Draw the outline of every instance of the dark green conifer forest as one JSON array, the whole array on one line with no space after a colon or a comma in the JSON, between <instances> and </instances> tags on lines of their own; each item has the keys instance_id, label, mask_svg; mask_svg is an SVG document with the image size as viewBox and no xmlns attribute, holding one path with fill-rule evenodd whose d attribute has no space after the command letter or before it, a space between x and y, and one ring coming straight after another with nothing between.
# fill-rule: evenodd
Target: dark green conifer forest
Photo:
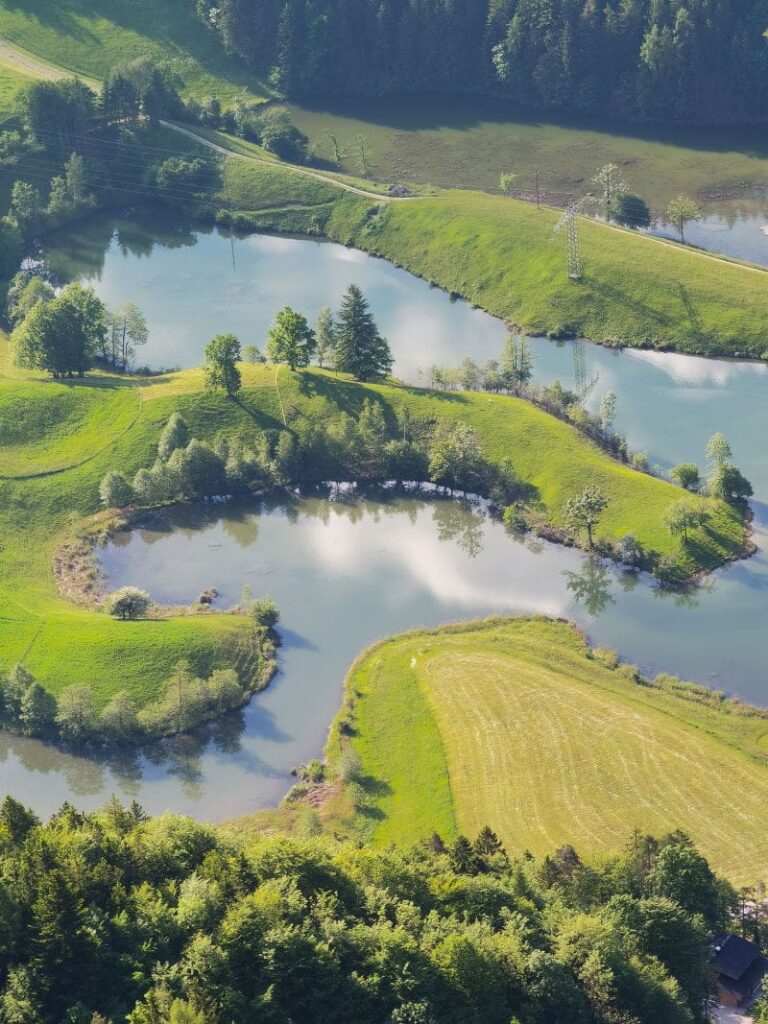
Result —
<instances>
[{"instance_id":1,"label":"dark green conifer forest","mask_svg":"<svg viewBox=\"0 0 768 1024\"><path fill-rule=\"evenodd\" d=\"M269 74L272 85L288 96L305 98L320 95L393 95L419 92L500 95L527 106L643 120L701 123L751 122L766 118L768 94L768 45L763 34L768 26L768 4L763 0L423 0L197 0L198 15L220 36L226 48L260 73Z\"/></svg>"}]
</instances>

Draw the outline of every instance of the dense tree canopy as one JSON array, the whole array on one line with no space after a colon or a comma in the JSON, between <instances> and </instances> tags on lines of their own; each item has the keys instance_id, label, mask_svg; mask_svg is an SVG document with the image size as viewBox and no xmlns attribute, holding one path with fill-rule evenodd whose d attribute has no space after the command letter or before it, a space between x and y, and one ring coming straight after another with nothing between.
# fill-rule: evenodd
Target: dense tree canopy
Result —
<instances>
[{"instance_id":1,"label":"dense tree canopy","mask_svg":"<svg viewBox=\"0 0 768 1024\"><path fill-rule=\"evenodd\" d=\"M48 301L37 301L13 333L14 355L17 364L23 367L48 371L55 377L77 374L81 375L90 368L95 355L104 345L107 329L107 310L91 289L83 288L79 283L71 283L58 296Z\"/></svg>"},{"instance_id":2,"label":"dense tree canopy","mask_svg":"<svg viewBox=\"0 0 768 1024\"><path fill-rule=\"evenodd\" d=\"M414 851L375 852L329 841L274 838L241 844L215 828L180 817L147 818L139 807L112 803L99 813L83 814L66 804L46 825L9 797L0 806L0 1018L7 1021L161 1024L174 1021L342 1024L506 1024L518 1020L531 1024L690 1023L703 1020L708 927L720 925L732 894L683 835L673 834L658 841L637 835L626 852L589 866L568 846L541 860L508 858L492 829L484 828L474 843L462 837L448 848L437 835ZM88 710L73 694L69 710L72 727Z\"/></svg>"},{"instance_id":3,"label":"dense tree canopy","mask_svg":"<svg viewBox=\"0 0 768 1024\"><path fill-rule=\"evenodd\" d=\"M399 94L420 91L458 93L500 93L526 105L615 114L631 118L711 122L763 119L768 111L768 50L763 35L768 19L764 0L499 0L291 0L191 0L206 23L221 36L225 46L261 72L270 72L272 83L288 95L345 94Z\"/></svg>"}]
</instances>

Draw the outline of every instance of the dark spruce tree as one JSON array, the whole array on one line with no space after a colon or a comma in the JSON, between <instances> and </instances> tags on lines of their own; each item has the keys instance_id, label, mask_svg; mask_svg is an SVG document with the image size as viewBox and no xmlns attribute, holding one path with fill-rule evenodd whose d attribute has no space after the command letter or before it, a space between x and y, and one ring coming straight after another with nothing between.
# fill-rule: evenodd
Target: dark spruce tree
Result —
<instances>
[{"instance_id":1,"label":"dark spruce tree","mask_svg":"<svg viewBox=\"0 0 768 1024\"><path fill-rule=\"evenodd\" d=\"M336 318L335 343L335 367L337 371L350 374L359 381L370 381L384 379L391 371L393 361L388 342L380 335L369 309L367 301L358 287L352 283L347 290Z\"/></svg>"}]
</instances>

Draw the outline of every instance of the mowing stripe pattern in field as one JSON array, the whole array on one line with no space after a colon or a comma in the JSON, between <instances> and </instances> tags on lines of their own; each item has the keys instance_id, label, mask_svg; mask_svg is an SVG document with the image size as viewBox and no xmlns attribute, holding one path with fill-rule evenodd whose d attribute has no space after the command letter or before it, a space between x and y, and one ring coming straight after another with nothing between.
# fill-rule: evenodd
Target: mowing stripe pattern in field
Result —
<instances>
[{"instance_id":1,"label":"mowing stripe pattern in field","mask_svg":"<svg viewBox=\"0 0 768 1024\"><path fill-rule=\"evenodd\" d=\"M734 717L723 710L705 720L695 704L632 681L591 656L576 630L563 623L523 619L410 634L382 644L353 669L348 683L354 690L354 741L368 777L369 815L377 843L412 842L442 828L447 839L459 832L473 836L487 823L497 831L510 851L542 854L569 842L585 855L621 848L634 828L657 834L680 827L689 832L715 866L736 881L759 878L768 857L768 769L759 757L745 754L760 749L757 734L766 721L744 719L743 750L732 744L731 722L718 733L718 720Z\"/></svg>"}]
</instances>

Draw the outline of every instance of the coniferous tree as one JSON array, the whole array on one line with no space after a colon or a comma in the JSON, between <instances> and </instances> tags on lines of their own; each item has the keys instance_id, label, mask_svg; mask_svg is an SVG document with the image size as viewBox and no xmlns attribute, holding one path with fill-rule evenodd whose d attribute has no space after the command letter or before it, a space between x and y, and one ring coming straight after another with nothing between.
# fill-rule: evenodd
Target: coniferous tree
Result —
<instances>
[{"instance_id":1,"label":"coniferous tree","mask_svg":"<svg viewBox=\"0 0 768 1024\"><path fill-rule=\"evenodd\" d=\"M347 373L362 381L370 381L385 378L391 371L393 361L388 343L380 334L369 309L368 303L358 286L351 284L346 293L336 318L335 339L335 367L337 371Z\"/></svg>"}]
</instances>

